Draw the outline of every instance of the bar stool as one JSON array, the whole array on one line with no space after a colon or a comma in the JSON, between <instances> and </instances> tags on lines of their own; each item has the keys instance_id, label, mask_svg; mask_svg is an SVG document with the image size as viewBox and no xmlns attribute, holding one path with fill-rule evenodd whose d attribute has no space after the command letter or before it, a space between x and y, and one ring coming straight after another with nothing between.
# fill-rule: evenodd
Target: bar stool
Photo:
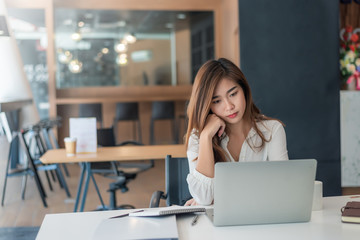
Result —
<instances>
[{"instance_id":1,"label":"bar stool","mask_svg":"<svg viewBox=\"0 0 360 240\"><path fill-rule=\"evenodd\" d=\"M113 125L114 127L115 134L115 138L118 139L117 135L118 131L118 125L120 121L133 121L133 136L136 141L136 133L138 133L138 138L137 140L142 143L141 126L138 109L138 103L136 102L129 102L127 103L117 103L116 106L116 112ZM136 124L137 126L137 131L136 128Z\"/></svg>"},{"instance_id":2,"label":"bar stool","mask_svg":"<svg viewBox=\"0 0 360 240\"><path fill-rule=\"evenodd\" d=\"M43 127L43 123L41 122L34 125L27 129L22 129L21 132L22 139L24 149L28 158L28 161L36 167L37 171L44 171L51 191L53 190L48 174L49 171L54 181L58 180L60 187L65 190L67 196L71 197L67 184L59 164L43 164L39 158L48 150L47 145L44 141ZM30 141L25 141L28 137Z\"/></svg>"},{"instance_id":3,"label":"bar stool","mask_svg":"<svg viewBox=\"0 0 360 240\"><path fill-rule=\"evenodd\" d=\"M79 117L94 117L96 118L96 122L99 123L101 129L101 127L103 127L102 108L102 107L101 103L96 103L94 104L79 104Z\"/></svg>"},{"instance_id":4,"label":"bar stool","mask_svg":"<svg viewBox=\"0 0 360 240\"><path fill-rule=\"evenodd\" d=\"M173 101L154 101L156 102L152 102L152 109L150 127L150 144L154 145L155 144L154 133L154 124L156 120L171 120L172 122L172 132L174 144L178 142L178 136L176 127L175 106L175 102Z\"/></svg>"},{"instance_id":5,"label":"bar stool","mask_svg":"<svg viewBox=\"0 0 360 240\"><path fill-rule=\"evenodd\" d=\"M42 124L36 124L26 129L23 129L19 132L15 133L13 140L11 141L10 150L5 175L5 179L3 189L2 200L1 204L4 205L5 193L6 192L7 178L10 177L23 176L22 187L22 199L24 199L27 180L28 175L33 176L36 184L39 191L40 196L43 203L44 207L47 207L46 196L45 190L41 180L38 174L39 171L44 171L46 176L49 187L52 192L53 189L48 172L52 175L54 181L56 177L52 174L56 174L57 179L59 182L60 187L64 189L68 197L71 197L68 186L60 168L59 164L44 164L37 158L45 153L47 149L46 145L43 141L43 137L41 135L42 128ZM16 139L19 139L22 146L22 150L24 151L26 160L24 166L24 167L10 171L9 166L10 166L11 156L14 152L12 146L15 142Z\"/></svg>"},{"instance_id":6,"label":"bar stool","mask_svg":"<svg viewBox=\"0 0 360 240\"><path fill-rule=\"evenodd\" d=\"M31 164L29 160L27 161L26 162L22 168L18 168L14 170L11 170L10 167L11 157L14 152L18 150L13 148L14 145L17 140L23 140L21 135L19 134L21 133L13 133L13 138L11 142L10 143L10 149L8 157L8 159L5 171L5 177L3 186L2 197L1 206L4 206L5 195L6 191L7 181L9 177L15 177L22 176L21 197L24 201L25 197L25 192L27 180L27 176L29 175L34 177L36 185L43 203L44 207L48 207L45 198L46 196L43 185L40 179L35 166L33 165L29 165Z\"/></svg>"}]
</instances>

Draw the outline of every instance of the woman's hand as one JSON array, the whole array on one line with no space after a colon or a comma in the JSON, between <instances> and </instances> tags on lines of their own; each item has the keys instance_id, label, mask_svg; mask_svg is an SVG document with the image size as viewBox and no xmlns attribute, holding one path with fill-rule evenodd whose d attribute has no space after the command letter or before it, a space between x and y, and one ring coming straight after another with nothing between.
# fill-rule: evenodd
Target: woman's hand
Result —
<instances>
[{"instance_id":1,"label":"woman's hand","mask_svg":"<svg viewBox=\"0 0 360 240\"><path fill-rule=\"evenodd\" d=\"M198 205L196 201L192 198L193 199L188 200L184 205L185 206L193 206Z\"/></svg>"},{"instance_id":2,"label":"woman's hand","mask_svg":"<svg viewBox=\"0 0 360 240\"><path fill-rule=\"evenodd\" d=\"M205 126L201 134L201 135L205 134L212 139L216 134L219 137L221 137L225 130L226 124L221 118L214 114L209 114L207 117L205 124Z\"/></svg>"},{"instance_id":3,"label":"woman's hand","mask_svg":"<svg viewBox=\"0 0 360 240\"><path fill-rule=\"evenodd\" d=\"M215 161L213 151L213 144L212 142L215 136L221 137L225 130L226 125L224 121L215 114L209 114L206 119L205 126L200 134L199 143L199 149L197 161L196 166L196 170L200 173L204 175L209 178L214 178L214 167Z\"/></svg>"}]
</instances>

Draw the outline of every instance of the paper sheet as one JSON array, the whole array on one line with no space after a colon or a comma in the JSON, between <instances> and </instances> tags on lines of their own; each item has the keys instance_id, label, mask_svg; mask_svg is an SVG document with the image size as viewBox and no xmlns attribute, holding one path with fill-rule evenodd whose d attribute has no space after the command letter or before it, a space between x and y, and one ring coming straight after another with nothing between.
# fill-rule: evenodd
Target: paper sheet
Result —
<instances>
[{"instance_id":1,"label":"paper sheet","mask_svg":"<svg viewBox=\"0 0 360 240\"><path fill-rule=\"evenodd\" d=\"M76 148L76 152L79 153L91 153L96 152L97 148L97 135L96 122L96 118L70 118L69 122L70 128L70 137L74 137L77 138Z\"/></svg>"}]
</instances>

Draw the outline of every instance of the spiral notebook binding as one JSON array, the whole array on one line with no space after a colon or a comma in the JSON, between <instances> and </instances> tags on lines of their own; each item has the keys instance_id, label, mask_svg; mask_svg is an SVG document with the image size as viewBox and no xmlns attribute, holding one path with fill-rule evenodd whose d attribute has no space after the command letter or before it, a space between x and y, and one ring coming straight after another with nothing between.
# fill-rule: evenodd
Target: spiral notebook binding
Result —
<instances>
[{"instance_id":1,"label":"spiral notebook binding","mask_svg":"<svg viewBox=\"0 0 360 240\"><path fill-rule=\"evenodd\" d=\"M159 213L159 215L164 215L181 214L189 213L200 212L204 212L206 211L205 208L186 208L182 209L166 210L161 210Z\"/></svg>"}]
</instances>

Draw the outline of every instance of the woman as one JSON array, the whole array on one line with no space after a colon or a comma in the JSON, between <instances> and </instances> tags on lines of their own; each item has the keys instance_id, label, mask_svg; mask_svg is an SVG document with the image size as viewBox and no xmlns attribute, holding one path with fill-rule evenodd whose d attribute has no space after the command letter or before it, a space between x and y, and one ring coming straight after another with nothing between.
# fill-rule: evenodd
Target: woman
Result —
<instances>
[{"instance_id":1,"label":"woman","mask_svg":"<svg viewBox=\"0 0 360 240\"><path fill-rule=\"evenodd\" d=\"M187 153L190 171L187 180L192 198L184 205L208 205L213 203L214 166L216 162L289 160L286 144L286 137L282 122L276 119L263 115L253 102L249 85L245 77L239 68L229 60L220 57L220 59L207 61L199 70L196 76L187 112L189 120L186 137Z\"/></svg>"}]
</instances>

